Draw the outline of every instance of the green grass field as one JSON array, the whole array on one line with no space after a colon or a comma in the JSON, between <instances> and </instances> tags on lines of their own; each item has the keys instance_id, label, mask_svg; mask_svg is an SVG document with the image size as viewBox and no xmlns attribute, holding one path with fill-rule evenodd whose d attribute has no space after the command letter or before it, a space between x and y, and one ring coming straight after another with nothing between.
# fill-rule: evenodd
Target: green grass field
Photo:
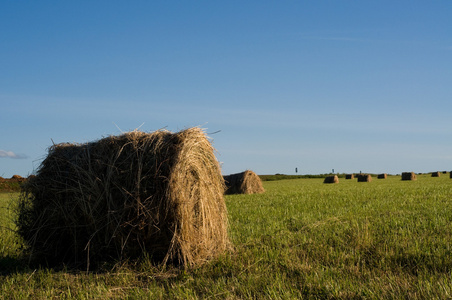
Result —
<instances>
[{"instance_id":1,"label":"green grass field","mask_svg":"<svg viewBox=\"0 0 452 300\"><path fill-rule=\"evenodd\" d=\"M31 298L36 299L62 298L91 299L119 298L138 299L146 298L157 299L227 298L286 299L300 298L311 299L446 299L452 297L452 212L451 208L452 179L443 174L438 179L423 174L415 181L401 181L399 176L391 176L383 180L374 179L370 183L341 179L339 184L324 184L321 178L264 181L266 193L258 195L226 195L230 226L230 236L234 249L221 257L196 269L184 270L173 269L159 270L146 260L139 264L125 264L100 272L89 272L29 267L21 257L21 241L14 233L12 208L18 194L0 194L0 298L11 299Z\"/></svg>"}]
</instances>

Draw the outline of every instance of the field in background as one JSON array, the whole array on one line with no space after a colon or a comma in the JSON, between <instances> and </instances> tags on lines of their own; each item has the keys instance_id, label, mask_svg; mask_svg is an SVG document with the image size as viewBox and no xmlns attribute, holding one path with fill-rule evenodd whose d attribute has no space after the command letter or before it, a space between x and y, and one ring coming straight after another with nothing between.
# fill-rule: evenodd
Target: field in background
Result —
<instances>
[{"instance_id":1,"label":"field in background","mask_svg":"<svg viewBox=\"0 0 452 300\"><path fill-rule=\"evenodd\" d=\"M340 178L339 184L324 184L321 178L264 181L265 193L256 195L227 195L226 199L229 213L230 235L234 250L199 268L188 270L167 269L163 272L148 263L146 259L140 265L126 264L102 272L88 273L80 271L31 268L20 258L21 242L9 228L13 229L11 209L18 194L0 193L0 298L128 298L289 298L363 298L370 299L393 298L427 299L452 297L452 213L451 209L452 182L447 173L438 178L433 178L428 175L419 175L417 181L401 181L399 176L390 176L386 179L374 179L370 183Z\"/></svg>"}]
</instances>

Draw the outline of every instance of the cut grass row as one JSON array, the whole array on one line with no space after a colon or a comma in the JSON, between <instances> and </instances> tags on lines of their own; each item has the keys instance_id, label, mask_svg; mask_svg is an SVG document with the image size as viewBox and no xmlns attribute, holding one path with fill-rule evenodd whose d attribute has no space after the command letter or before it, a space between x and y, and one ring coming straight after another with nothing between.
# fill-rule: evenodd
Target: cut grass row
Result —
<instances>
[{"instance_id":1,"label":"cut grass row","mask_svg":"<svg viewBox=\"0 0 452 300\"><path fill-rule=\"evenodd\" d=\"M399 175L367 183L358 183L354 180L343 180L337 185L325 185L322 178L269 181L263 182L267 193L256 195L226 195L229 214L230 236L234 250L211 262L197 268L188 270L168 269L163 272L150 264L145 258L141 264L123 264L102 272L90 273L29 267L20 257L21 242L10 229L12 212L7 203L13 203L17 194L0 194L0 293L3 298L76 298L80 299L129 298L172 298L176 299L199 298L334 298L345 299L354 298L379 299L383 298L442 299L452 297L452 254L451 239L452 231L450 206L452 193L452 180L447 177L433 178L428 175L420 175L417 181L401 181Z\"/></svg>"}]
</instances>

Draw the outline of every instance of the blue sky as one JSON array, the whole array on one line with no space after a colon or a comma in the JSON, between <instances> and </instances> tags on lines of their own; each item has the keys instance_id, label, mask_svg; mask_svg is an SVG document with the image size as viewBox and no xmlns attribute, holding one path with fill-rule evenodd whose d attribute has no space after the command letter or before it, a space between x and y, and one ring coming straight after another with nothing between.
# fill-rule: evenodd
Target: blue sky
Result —
<instances>
[{"instance_id":1,"label":"blue sky","mask_svg":"<svg viewBox=\"0 0 452 300\"><path fill-rule=\"evenodd\" d=\"M194 126L203 127L212 139L225 175L250 169L259 174L285 173L314 174L332 172L365 172L397 174L406 171L425 172L452 169L452 1L140 1L43 1L0 1L0 177L28 176L38 167L53 142L86 142L138 128L144 131L153 131L162 128L175 131Z\"/></svg>"}]
</instances>

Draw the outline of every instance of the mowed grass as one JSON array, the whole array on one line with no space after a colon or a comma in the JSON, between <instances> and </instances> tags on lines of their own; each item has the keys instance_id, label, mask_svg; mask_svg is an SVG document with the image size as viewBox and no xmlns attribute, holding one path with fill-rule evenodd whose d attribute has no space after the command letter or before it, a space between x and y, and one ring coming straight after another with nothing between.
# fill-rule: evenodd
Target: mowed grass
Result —
<instances>
[{"instance_id":1,"label":"mowed grass","mask_svg":"<svg viewBox=\"0 0 452 300\"><path fill-rule=\"evenodd\" d=\"M226 195L229 216L230 234L233 250L219 258L195 269L183 270L169 268L160 270L145 259L139 264L126 263L98 272L89 272L30 267L21 257L21 241L9 228L13 229L11 206L19 194L0 194L0 297L8 299L30 298L37 299L60 298L95 299L115 298L188 299L196 298L283 299L299 298L314 299L442 299L452 298L451 200L452 192L452 179L443 174L438 179L423 174L415 181L401 181L399 176L391 176L386 179L373 179L371 183L340 179L339 184L324 184L322 179L297 179L264 182L266 193L257 195Z\"/></svg>"}]
</instances>

